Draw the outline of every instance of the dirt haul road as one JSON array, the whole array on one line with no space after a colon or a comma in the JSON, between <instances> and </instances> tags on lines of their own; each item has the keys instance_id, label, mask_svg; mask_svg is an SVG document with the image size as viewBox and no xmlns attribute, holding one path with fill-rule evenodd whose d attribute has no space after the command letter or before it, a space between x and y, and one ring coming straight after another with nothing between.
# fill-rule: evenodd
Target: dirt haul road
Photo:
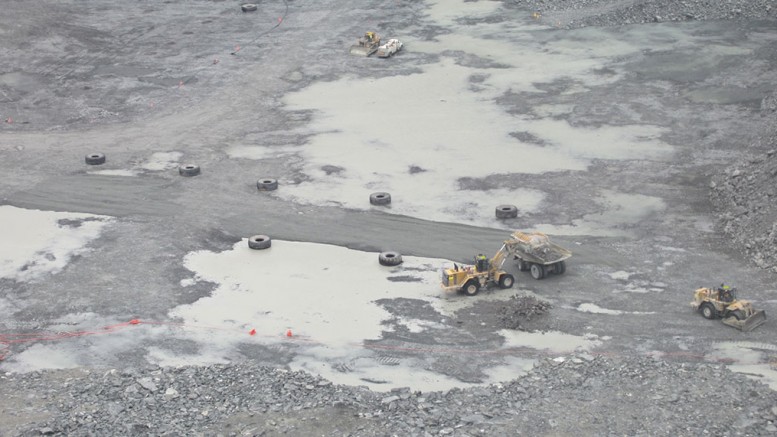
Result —
<instances>
[{"instance_id":1,"label":"dirt haul road","mask_svg":"<svg viewBox=\"0 0 777 437\"><path fill-rule=\"evenodd\" d=\"M690 312L692 290L727 282L769 314L775 314L774 275L744 261L717 230L708 198L710 178L732 161L765 152L771 146L757 142L767 121L760 117L760 101L777 81L774 22L710 21L563 30L510 2L366 2L360 10L338 1L262 3L255 13L242 13L238 3L202 0L185 3L57 2L44 6L9 1L2 14L0 135L2 215L7 233L0 284L3 333L30 334L41 341L6 342L4 370L20 372L51 368L116 368L248 361L315 372L339 382L382 390L405 386L433 390L504 380L520 375L538 359L576 352L614 356L648 355L674 361L724 363L776 387L774 327L772 321L746 335ZM517 281L514 290L488 290L473 298L440 295L436 281L442 262L470 263L476 253L492 254L513 229L538 229L574 252L564 275L536 281L507 262ZM507 331L498 309L515 294L531 294L553 305L545 315L524 322L531 333ZM366 29L403 40L403 51L390 59L350 57L346 50ZM51 341L39 333L92 331L135 319L149 323L115 334ZM273 236L275 260L249 261L244 239L255 233ZM392 249L408 258L404 267L389 271L359 267L364 255L377 266L377 252ZM21 255L46 223L58 224L26 260ZM379 190L393 194L391 207L370 207L367 196ZM495 220L495 205L517 204L518 219ZM278 191L257 192L256 180L277 178ZM201 175L181 178L178 165L199 164ZM297 328L310 343L288 343L283 333ZM85 154L105 153L105 165L86 166ZM374 317L350 320L335 310L348 308ZM280 299L293 295L298 307ZM244 335L258 325L259 336Z\"/></svg>"}]
</instances>

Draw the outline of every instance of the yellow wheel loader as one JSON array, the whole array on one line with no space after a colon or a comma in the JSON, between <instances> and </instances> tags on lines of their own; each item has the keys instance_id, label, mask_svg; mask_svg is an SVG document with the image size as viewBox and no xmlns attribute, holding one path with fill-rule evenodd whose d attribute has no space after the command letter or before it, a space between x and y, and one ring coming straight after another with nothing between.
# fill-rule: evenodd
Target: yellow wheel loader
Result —
<instances>
[{"instance_id":1,"label":"yellow wheel loader","mask_svg":"<svg viewBox=\"0 0 777 437\"><path fill-rule=\"evenodd\" d=\"M755 310L750 301L737 299L736 289L723 285L719 287L715 288L707 288L705 287L696 289L694 293L694 299L691 303L692 308L700 312L702 316L708 319L721 319L723 323L745 332L749 332L766 322L766 314L764 310Z\"/></svg>"},{"instance_id":2,"label":"yellow wheel loader","mask_svg":"<svg viewBox=\"0 0 777 437\"><path fill-rule=\"evenodd\" d=\"M380 36L376 33L371 31L365 33L365 35L360 38L355 45L352 45L350 49L350 54L360 56L370 56L378 50L381 40Z\"/></svg>"},{"instance_id":3,"label":"yellow wheel loader","mask_svg":"<svg viewBox=\"0 0 777 437\"><path fill-rule=\"evenodd\" d=\"M447 291L459 291L469 296L477 295L481 289L492 285L496 285L500 288L504 289L511 288L514 283L514 276L500 269L502 266L508 253L505 245L490 259L481 254L475 257L475 265L458 265L454 263L454 267L442 269L442 282L441 287Z\"/></svg>"},{"instance_id":4,"label":"yellow wheel loader","mask_svg":"<svg viewBox=\"0 0 777 437\"><path fill-rule=\"evenodd\" d=\"M545 278L549 273L562 274L566 271L566 261L573 253L551 242L545 234L539 232L527 233L516 231L511 234L511 238L505 240L502 246L492 258L488 260L483 254L476 256L474 266L465 265L461 266L454 263L453 268L445 268L442 272L442 288L447 291L453 290L460 291L467 295L472 296L477 295L481 288L492 285L496 285L503 289L511 288L514 283L514 277L501 269L507 256L511 255L516 262L520 271L529 270L535 279Z\"/></svg>"}]
</instances>

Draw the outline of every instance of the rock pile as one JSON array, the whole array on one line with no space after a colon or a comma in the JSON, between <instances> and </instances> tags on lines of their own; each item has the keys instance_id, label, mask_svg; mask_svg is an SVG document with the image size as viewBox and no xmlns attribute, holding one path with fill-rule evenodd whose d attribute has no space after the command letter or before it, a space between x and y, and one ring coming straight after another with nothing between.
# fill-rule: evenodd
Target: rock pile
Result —
<instances>
[{"instance_id":1,"label":"rock pile","mask_svg":"<svg viewBox=\"0 0 777 437\"><path fill-rule=\"evenodd\" d=\"M339 436L362 435L548 435L765 435L777 433L777 393L720 365L671 363L649 357L600 357L582 354L542 360L525 377L494 385L425 393L400 388L380 394L362 387L340 386L301 371L292 372L249 364L134 370L89 371L65 379L58 390L55 372L6 375L0 393L39 393L39 411L49 411L50 417L33 426L22 426L7 435L87 435L114 436L137 435L171 436L192 435L334 435Z\"/></svg>"},{"instance_id":2,"label":"rock pile","mask_svg":"<svg viewBox=\"0 0 777 437\"><path fill-rule=\"evenodd\" d=\"M515 295L503 303L499 310L500 314L499 318L501 327L508 329L524 329L523 323L530 321L534 317L547 313L553 306L548 302L542 301L532 296L521 296Z\"/></svg>"},{"instance_id":3,"label":"rock pile","mask_svg":"<svg viewBox=\"0 0 777 437\"><path fill-rule=\"evenodd\" d=\"M769 150L761 155L735 164L727 169L721 174L714 176L710 184L712 201L719 214L718 218L722 228L735 244L740 249L758 266L777 273L777 93L773 93L762 100L762 114L770 120L773 126L772 132L766 136L764 143Z\"/></svg>"},{"instance_id":4,"label":"rock pile","mask_svg":"<svg viewBox=\"0 0 777 437\"><path fill-rule=\"evenodd\" d=\"M777 18L777 5L771 0L730 0L726 1L712 0L644 0L638 1L626 0L513 0L517 6L537 12L537 18L564 28L576 28L592 26L618 26L622 25L677 21L737 19Z\"/></svg>"}]
</instances>

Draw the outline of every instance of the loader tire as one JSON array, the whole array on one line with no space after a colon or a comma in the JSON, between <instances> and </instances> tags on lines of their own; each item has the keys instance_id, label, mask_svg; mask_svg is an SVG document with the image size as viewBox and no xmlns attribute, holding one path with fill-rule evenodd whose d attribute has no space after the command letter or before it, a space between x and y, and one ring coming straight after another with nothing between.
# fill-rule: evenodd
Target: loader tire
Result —
<instances>
[{"instance_id":1,"label":"loader tire","mask_svg":"<svg viewBox=\"0 0 777 437\"><path fill-rule=\"evenodd\" d=\"M403 262L402 257L398 252L391 251L387 251L379 254L379 263L384 266L395 266L400 264Z\"/></svg>"},{"instance_id":2,"label":"loader tire","mask_svg":"<svg viewBox=\"0 0 777 437\"><path fill-rule=\"evenodd\" d=\"M559 261L555 266L555 273L560 275L565 273L566 269L566 266L565 261Z\"/></svg>"},{"instance_id":3,"label":"loader tire","mask_svg":"<svg viewBox=\"0 0 777 437\"><path fill-rule=\"evenodd\" d=\"M278 187L278 183L276 179L262 179L258 181L257 182L257 189L261 191L269 191L276 190Z\"/></svg>"},{"instance_id":4,"label":"loader tire","mask_svg":"<svg viewBox=\"0 0 777 437\"><path fill-rule=\"evenodd\" d=\"M737 320L742 321L746 319L747 317L744 311L740 310L730 311L729 315L735 317Z\"/></svg>"},{"instance_id":5,"label":"loader tire","mask_svg":"<svg viewBox=\"0 0 777 437\"><path fill-rule=\"evenodd\" d=\"M247 3L241 5L241 10L244 12L252 12L257 10L257 5L255 4Z\"/></svg>"},{"instance_id":6,"label":"loader tire","mask_svg":"<svg viewBox=\"0 0 777 437\"><path fill-rule=\"evenodd\" d=\"M700 310L701 313L704 318L709 319L714 319L717 317L716 310L713 305L707 302L701 305Z\"/></svg>"},{"instance_id":7,"label":"loader tire","mask_svg":"<svg viewBox=\"0 0 777 437\"><path fill-rule=\"evenodd\" d=\"M517 264L518 270L524 272L529 270L529 264L526 262L522 260L518 259L517 262Z\"/></svg>"},{"instance_id":8,"label":"loader tire","mask_svg":"<svg viewBox=\"0 0 777 437\"><path fill-rule=\"evenodd\" d=\"M516 206L512 205L500 205L496 207L495 212L496 218L516 218L518 214L518 210Z\"/></svg>"},{"instance_id":9,"label":"loader tire","mask_svg":"<svg viewBox=\"0 0 777 437\"><path fill-rule=\"evenodd\" d=\"M391 194L384 192L378 192L370 194L370 203L373 205L387 205L391 203Z\"/></svg>"},{"instance_id":10,"label":"loader tire","mask_svg":"<svg viewBox=\"0 0 777 437\"><path fill-rule=\"evenodd\" d=\"M181 165L179 168L179 173L181 176L190 177L195 176L200 174L200 167L196 165L192 164L184 164L186 165Z\"/></svg>"},{"instance_id":11,"label":"loader tire","mask_svg":"<svg viewBox=\"0 0 777 437\"><path fill-rule=\"evenodd\" d=\"M472 279L466 283L462 288L462 292L468 296L474 296L478 294L480 290L480 285L478 281L473 279Z\"/></svg>"},{"instance_id":12,"label":"loader tire","mask_svg":"<svg viewBox=\"0 0 777 437\"><path fill-rule=\"evenodd\" d=\"M500 277L499 282L499 287L502 289L507 289L512 288L514 283L514 279L513 275L509 274L505 274Z\"/></svg>"},{"instance_id":13,"label":"loader tire","mask_svg":"<svg viewBox=\"0 0 777 437\"><path fill-rule=\"evenodd\" d=\"M530 271L531 275L535 280L539 280L545 278L547 274L547 270L546 270L545 266L539 264L533 263L530 266Z\"/></svg>"},{"instance_id":14,"label":"loader tire","mask_svg":"<svg viewBox=\"0 0 777 437\"><path fill-rule=\"evenodd\" d=\"M105 163L106 161L105 155L101 153L92 153L85 156L85 160L86 164L91 165L99 165Z\"/></svg>"},{"instance_id":15,"label":"loader tire","mask_svg":"<svg viewBox=\"0 0 777 437\"><path fill-rule=\"evenodd\" d=\"M272 241L270 237L266 235L256 235L248 238L248 245L250 249L259 250L270 248Z\"/></svg>"}]
</instances>

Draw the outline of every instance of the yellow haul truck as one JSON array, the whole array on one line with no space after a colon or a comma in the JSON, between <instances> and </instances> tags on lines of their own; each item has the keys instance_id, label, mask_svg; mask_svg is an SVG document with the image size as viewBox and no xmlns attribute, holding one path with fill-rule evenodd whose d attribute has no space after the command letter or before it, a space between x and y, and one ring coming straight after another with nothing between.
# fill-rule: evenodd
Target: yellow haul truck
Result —
<instances>
[{"instance_id":1,"label":"yellow haul truck","mask_svg":"<svg viewBox=\"0 0 777 437\"><path fill-rule=\"evenodd\" d=\"M517 263L519 270L524 271L529 270L535 279L545 278L549 273L563 274L566 270L565 260L572 256L571 252L551 242L545 234L539 232L527 233L517 231L512 234L510 239L504 241L502 246L490 260L481 254L476 257L474 265L458 265L454 263L453 267L442 269L442 288L447 291L460 291L469 296L474 296L483 288L491 285L495 285L502 289L511 288L514 283L514 276L501 269L508 255L513 256Z\"/></svg>"}]
</instances>

